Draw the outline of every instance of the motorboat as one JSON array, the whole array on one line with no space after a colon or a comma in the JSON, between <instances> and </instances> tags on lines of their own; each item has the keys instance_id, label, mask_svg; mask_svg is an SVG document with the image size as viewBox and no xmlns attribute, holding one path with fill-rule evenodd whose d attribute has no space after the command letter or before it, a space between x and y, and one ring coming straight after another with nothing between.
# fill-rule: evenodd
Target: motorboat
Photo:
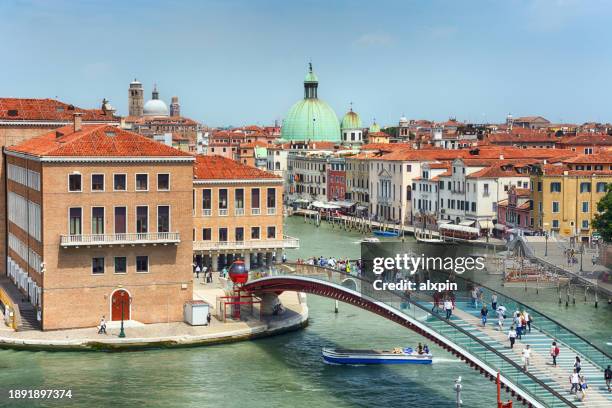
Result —
<instances>
[{"instance_id":1,"label":"motorboat","mask_svg":"<svg viewBox=\"0 0 612 408\"><path fill-rule=\"evenodd\" d=\"M362 239L361 242L372 243L379 243L380 241L380 239L376 237L369 237Z\"/></svg>"},{"instance_id":2,"label":"motorboat","mask_svg":"<svg viewBox=\"0 0 612 408\"><path fill-rule=\"evenodd\" d=\"M373 233L374 235L384 237L397 237L399 236L399 232L395 231L387 230L374 230Z\"/></svg>"},{"instance_id":3,"label":"motorboat","mask_svg":"<svg viewBox=\"0 0 612 408\"><path fill-rule=\"evenodd\" d=\"M323 348L322 353L324 361L331 364L425 364L432 364L432 353L426 353L420 354L411 348L400 348L398 347L390 351L372 350L341 349L331 348Z\"/></svg>"}]
</instances>

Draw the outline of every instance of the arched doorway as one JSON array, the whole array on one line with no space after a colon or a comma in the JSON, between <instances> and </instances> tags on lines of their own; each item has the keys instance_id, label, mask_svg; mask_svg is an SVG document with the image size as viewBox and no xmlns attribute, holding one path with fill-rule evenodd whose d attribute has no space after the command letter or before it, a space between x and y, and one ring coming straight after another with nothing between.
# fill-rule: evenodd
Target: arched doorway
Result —
<instances>
[{"instance_id":1,"label":"arched doorway","mask_svg":"<svg viewBox=\"0 0 612 408\"><path fill-rule=\"evenodd\" d=\"M130 297L129 293L125 290L121 289L117 289L112 293L111 298L111 321L118 321L122 320L122 312L123 314L123 320L131 320L131 310Z\"/></svg>"}]
</instances>

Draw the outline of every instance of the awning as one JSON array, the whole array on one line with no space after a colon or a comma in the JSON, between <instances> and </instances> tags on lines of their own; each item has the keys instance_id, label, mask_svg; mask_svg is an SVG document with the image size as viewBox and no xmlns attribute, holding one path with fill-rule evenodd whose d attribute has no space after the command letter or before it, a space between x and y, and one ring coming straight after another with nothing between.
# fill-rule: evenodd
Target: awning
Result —
<instances>
[{"instance_id":1,"label":"awning","mask_svg":"<svg viewBox=\"0 0 612 408\"><path fill-rule=\"evenodd\" d=\"M328 204L339 206L343 208L349 208L355 206L356 203L348 201L334 201Z\"/></svg>"},{"instance_id":2,"label":"awning","mask_svg":"<svg viewBox=\"0 0 612 408\"><path fill-rule=\"evenodd\" d=\"M474 220L467 220L460 222L458 225L470 227L474 225L476 221Z\"/></svg>"},{"instance_id":3,"label":"awning","mask_svg":"<svg viewBox=\"0 0 612 408\"><path fill-rule=\"evenodd\" d=\"M503 224L497 223L499 224L495 224L494 229L501 231L505 231L507 227Z\"/></svg>"},{"instance_id":4,"label":"awning","mask_svg":"<svg viewBox=\"0 0 612 408\"><path fill-rule=\"evenodd\" d=\"M294 200L293 199L293 203L309 203L310 201L306 199L299 198Z\"/></svg>"},{"instance_id":5,"label":"awning","mask_svg":"<svg viewBox=\"0 0 612 408\"><path fill-rule=\"evenodd\" d=\"M485 229L490 230L494 228L492 221L488 220L480 220L479 223L480 229Z\"/></svg>"},{"instance_id":6,"label":"awning","mask_svg":"<svg viewBox=\"0 0 612 408\"><path fill-rule=\"evenodd\" d=\"M480 230L477 228L475 228L463 225L448 224L444 224L439 226L439 229L442 230L457 231L475 234L479 234Z\"/></svg>"},{"instance_id":7,"label":"awning","mask_svg":"<svg viewBox=\"0 0 612 408\"><path fill-rule=\"evenodd\" d=\"M451 223L451 220L438 220L436 221L438 225L447 224Z\"/></svg>"},{"instance_id":8,"label":"awning","mask_svg":"<svg viewBox=\"0 0 612 408\"><path fill-rule=\"evenodd\" d=\"M355 208L359 211L363 211L368 210L368 207L366 206L359 205Z\"/></svg>"},{"instance_id":9,"label":"awning","mask_svg":"<svg viewBox=\"0 0 612 408\"><path fill-rule=\"evenodd\" d=\"M329 210L340 209L341 207L327 203L323 203L318 201L316 201L311 204L312 207Z\"/></svg>"}]
</instances>

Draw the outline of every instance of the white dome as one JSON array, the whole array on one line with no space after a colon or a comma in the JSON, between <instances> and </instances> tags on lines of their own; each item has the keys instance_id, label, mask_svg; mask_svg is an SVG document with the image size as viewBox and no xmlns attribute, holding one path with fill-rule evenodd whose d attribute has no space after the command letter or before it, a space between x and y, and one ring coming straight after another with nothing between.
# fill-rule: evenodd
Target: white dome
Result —
<instances>
[{"instance_id":1,"label":"white dome","mask_svg":"<svg viewBox=\"0 0 612 408\"><path fill-rule=\"evenodd\" d=\"M169 116L169 110L166 104L161 100L157 99L153 99L146 102L143 108L144 115L149 116Z\"/></svg>"}]
</instances>

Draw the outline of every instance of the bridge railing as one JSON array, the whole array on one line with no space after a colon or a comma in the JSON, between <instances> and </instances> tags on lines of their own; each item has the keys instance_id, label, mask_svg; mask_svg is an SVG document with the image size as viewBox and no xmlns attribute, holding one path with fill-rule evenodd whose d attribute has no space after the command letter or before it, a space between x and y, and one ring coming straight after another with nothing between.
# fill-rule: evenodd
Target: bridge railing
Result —
<instances>
[{"instance_id":1,"label":"bridge railing","mask_svg":"<svg viewBox=\"0 0 612 408\"><path fill-rule=\"evenodd\" d=\"M279 275L291 274L321 279L328 282L347 285L350 279L358 283L358 289L362 294L362 298L369 298L375 302L381 302L407 316L422 323L440 336L448 340L502 374L505 378L544 406L552 408L561 407L576 407L573 403L531 373L523 371L521 366L508 357L465 329L431 311L429 307L422 305L419 301L431 301L425 293L418 296L408 296L404 293L399 291L368 291L367 296L362 289L372 286L372 281L356 275L332 269L303 264L284 264L284 270L293 272L285 273L281 270L275 272Z\"/></svg>"}]
</instances>

